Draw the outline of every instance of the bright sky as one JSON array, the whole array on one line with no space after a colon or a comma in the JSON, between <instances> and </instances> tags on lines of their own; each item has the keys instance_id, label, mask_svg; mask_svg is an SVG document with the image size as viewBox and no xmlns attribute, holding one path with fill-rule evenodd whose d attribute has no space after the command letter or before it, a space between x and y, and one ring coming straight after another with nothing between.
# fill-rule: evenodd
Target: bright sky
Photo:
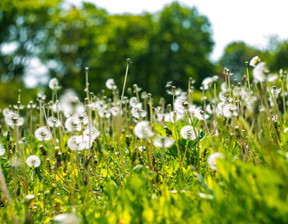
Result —
<instances>
[{"instance_id":1,"label":"bright sky","mask_svg":"<svg viewBox=\"0 0 288 224\"><path fill-rule=\"evenodd\" d=\"M288 0L276 0L272 1L268 0L180 0L179 2L189 6L195 6L201 14L207 16L212 25L213 33L213 39L216 44L210 59L217 60L221 56L226 45L233 41L241 40L252 46L264 49L268 42L268 37L277 35L281 40L288 39L287 18ZM95 3L98 7L105 8L109 13L117 14L126 12L136 14L143 12L153 12L160 11L164 5L171 3L174 0L86 0L86 1ZM82 0L66 0L75 4L79 4Z\"/></svg>"}]
</instances>

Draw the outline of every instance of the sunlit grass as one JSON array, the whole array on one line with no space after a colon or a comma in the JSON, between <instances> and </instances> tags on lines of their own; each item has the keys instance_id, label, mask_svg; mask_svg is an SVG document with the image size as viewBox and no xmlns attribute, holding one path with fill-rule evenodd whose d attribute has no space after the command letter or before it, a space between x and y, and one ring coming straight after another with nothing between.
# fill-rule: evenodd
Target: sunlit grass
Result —
<instances>
[{"instance_id":1,"label":"sunlit grass","mask_svg":"<svg viewBox=\"0 0 288 224\"><path fill-rule=\"evenodd\" d=\"M215 76L202 80L202 105L194 104L194 83L192 79L187 80L188 91L179 89L170 82L167 85L167 94L171 95L172 105L166 105L164 101L154 102L151 93L145 94L137 85L133 86L134 91L128 97L125 85L131 60L128 60L123 86L119 89L113 79L108 79L106 85L110 97L103 93L94 93L89 87L89 68L85 69L86 75L85 98L82 102L73 92L64 92L60 95L61 87L57 79L52 79L49 84L53 94L50 102L45 95L40 95L25 107L20 103L23 97L19 91L18 102L9 108L4 108L1 119L0 176L1 189L0 196L0 223L7 223L254 223L288 223L287 193L288 189L288 147L286 105L288 85L286 72L272 76L260 59L254 63L247 64L247 79L241 82L235 81L229 69L225 69L225 77L221 79Z\"/></svg>"}]
</instances>

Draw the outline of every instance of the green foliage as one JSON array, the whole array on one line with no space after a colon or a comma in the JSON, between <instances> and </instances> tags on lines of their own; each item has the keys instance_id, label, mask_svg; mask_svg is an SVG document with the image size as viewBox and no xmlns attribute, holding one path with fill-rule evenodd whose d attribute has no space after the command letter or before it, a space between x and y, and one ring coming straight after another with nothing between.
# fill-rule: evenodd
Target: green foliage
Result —
<instances>
[{"instance_id":1,"label":"green foliage","mask_svg":"<svg viewBox=\"0 0 288 224\"><path fill-rule=\"evenodd\" d=\"M18 47L14 53L9 55L0 55L0 71L3 81L23 77L29 59L36 57L41 59L42 63L48 67L50 76L61 79L63 88L72 87L82 93L84 67L90 67L90 88L98 92L108 78L114 78L117 85L122 85L125 65L118 62L125 58L131 58L133 62L128 81L128 85L136 83L154 96L163 96L167 98L164 87L166 82L174 80L177 87L184 88L189 77L193 77L198 87L203 78L213 73L213 66L208 57L212 50L214 42L211 38L210 24L207 17L200 15L196 9L183 6L175 2L168 6L158 13L152 14L146 13L139 15L124 14L120 15L110 15L104 10L90 3L83 3L81 8L72 7L64 10L61 6L62 1L18 1L10 5L5 1L1 3L4 10L0 19L1 34L0 43L18 43ZM32 3L34 7L29 7Z\"/></svg>"},{"instance_id":2,"label":"green foliage","mask_svg":"<svg viewBox=\"0 0 288 224\"><path fill-rule=\"evenodd\" d=\"M223 68L228 68L236 76L233 76L239 80L244 74L246 74L245 62L247 61L249 63L251 59L255 56L260 56L261 60L266 61L268 57L269 59L269 54L257 49L258 48L251 47L249 46L245 43L241 41L242 42L233 42L231 43L225 48L224 53L220 59L218 63L219 63L219 70L223 70Z\"/></svg>"}]
</instances>

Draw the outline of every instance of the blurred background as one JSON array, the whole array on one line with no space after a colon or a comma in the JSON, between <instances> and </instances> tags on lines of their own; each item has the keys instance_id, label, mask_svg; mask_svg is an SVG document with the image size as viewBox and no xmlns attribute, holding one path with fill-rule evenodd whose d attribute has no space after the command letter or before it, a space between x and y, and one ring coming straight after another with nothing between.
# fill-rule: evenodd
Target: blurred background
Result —
<instances>
[{"instance_id":1,"label":"blurred background","mask_svg":"<svg viewBox=\"0 0 288 224\"><path fill-rule=\"evenodd\" d=\"M189 76L195 80L195 87L199 88L202 80L208 76L221 75L225 66L234 73L234 78L240 80L245 72L245 62L257 55L263 60L267 62L271 72L278 73L280 68L287 69L288 55L288 41L275 35L267 36L265 46L258 47L247 43L240 38L242 32L247 32L251 37L255 34L250 30L245 31L245 23L234 27L242 30L239 35L239 40L232 40L216 55L212 53L215 45L214 35L218 38L216 42L221 40L221 36L207 15L200 13L196 7L177 2L170 2L157 11L125 12L111 12L97 5L97 1L32 0L0 0L0 7L0 108L17 103L17 92L20 87L22 91L22 103L26 104L37 95L39 91L49 94L47 83L52 78L58 78L62 86L62 91L68 88L72 88L78 92L80 96L85 96L84 90L85 82L84 69L87 65L90 69L89 75L90 89L96 94L105 88L105 83L108 78L113 78L118 88L122 89L126 63L126 58L131 58L133 62L129 72L128 87L135 83L141 88L156 97L162 96L166 99L170 98L165 92L165 84L172 79L175 86L186 90ZM240 22L242 18L231 18L214 6L209 7L228 23L223 24L225 31L221 32L223 38L229 36L233 20ZM264 25L254 14L251 23L257 34L257 27ZM247 17L248 10L243 12L243 17ZM273 25L273 16L269 19ZM266 18L268 13L262 11ZM252 8L247 4L246 9ZM223 10L223 6L218 6Z\"/></svg>"}]
</instances>

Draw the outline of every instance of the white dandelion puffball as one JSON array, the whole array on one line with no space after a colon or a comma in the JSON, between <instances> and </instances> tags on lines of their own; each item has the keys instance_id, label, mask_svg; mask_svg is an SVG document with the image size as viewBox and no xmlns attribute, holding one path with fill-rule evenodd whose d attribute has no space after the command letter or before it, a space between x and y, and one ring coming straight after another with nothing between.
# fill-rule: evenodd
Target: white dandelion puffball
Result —
<instances>
[{"instance_id":1,"label":"white dandelion puffball","mask_svg":"<svg viewBox=\"0 0 288 224\"><path fill-rule=\"evenodd\" d=\"M129 103L131 107L135 107L138 103L138 101L137 97L131 97L129 101ZM140 105L141 105L141 104L140 103Z\"/></svg>"},{"instance_id":2,"label":"white dandelion puffball","mask_svg":"<svg viewBox=\"0 0 288 224\"><path fill-rule=\"evenodd\" d=\"M78 132L81 131L81 123L78 117L74 116L67 118L67 120L65 122L65 128L66 128L68 132L76 132L74 131Z\"/></svg>"},{"instance_id":3,"label":"white dandelion puffball","mask_svg":"<svg viewBox=\"0 0 288 224\"><path fill-rule=\"evenodd\" d=\"M26 161L27 165L30 167L36 168L40 166L41 162L40 158L38 156L32 155L28 157Z\"/></svg>"},{"instance_id":4,"label":"white dandelion puffball","mask_svg":"<svg viewBox=\"0 0 288 224\"><path fill-rule=\"evenodd\" d=\"M24 198L24 200L28 202L32 201L35 197L33 194L28 194L30 195L26 195Z\"/></svg>"},{"instance_id":5,"label":"white dandelion puffball","mask_svg":"<svg viewBox=\"0 0 288 224\"><path fill-rule=\"evenodd\" d=\"M4 146L0 144L0 156L3 156L4 155L6 150L5 150Z\"/></svg>"},{"instance_id":6,"label":"white dandelion puffball","mask_svg":"<svg viewBox=\"0 0 288 224\"><path fill-rule=\"evenodd\" d=\"M140 119L138 118L143 118L147 116L147 112L144 110L142 108L141 104L137 104L137 105L133 107L131 111L131 115L135 118Z\"/></svg>"},{"instance_id":7,"label":"white dandelion puffball","mask_svg":"<svg viewBox=\"0 0 288 224\"><path fill-rule=\"evenodd\" d=\"M183 138L189 140L195 140L196 138L196 133L194 132L194 128L192 126L188 125L186 126L185 126L181 129L180 133L182 137Z\"/></svg>"},{"instance_id":8,"label":"white dandelion puffball","mask_svg":"<svg viewBox=\"0 0 288 224\"><path fill-rule=\"evenodd\" d=\"M236 106L232 104L226 104L225 106L224 104L223 111L223 115L228 118L232 117L233 116L238 116L238 110L237 106Z\"/></svg>"},{"instance_id":9,"label":"white dandelion puffball","mask_svg":"<svg viewBox=\"0 0 288 224\"><path fill-rule=\"evenodd\" d=\"M164 137L165 138L155 138L154 141L154 146L161 148L169 148L174 144L174 140L172 138L168 138Z\"/></svg>"},{"instance_id":10,"label":"white dandelion puffball","mask_svg":"<svg viewBox=\"0 0 288 224\"><path fill-rule=\"evenodd\" d=\"M72 214L61 214L54 217L54 220L56 224L80 224L80 220L78 216L74 214L70 213Z\"/></svg>"},{"instance_id":11,"label":"white dandelion puffball","mask_svg":"<svg viewBox=\"0 0 288 224\"><path fill-rule=\"evenodd\" d=\"M60 120L56 119L58 118L53 117L49 117L47 120L47 124L51 127L57 127L61 126L61 124Z\"/></svg>"},{"instance_id":12,"label":"white dandelion puffball","mask_svg":"<svg viewBox=\"0 0 288 224\"><path fill-rule=\"evenodd\" d=\"M52 135L48 128L45 126L43 126L39 128L35 131L35 137L40 141L49 141L52 137Z\"/></svg>"},{"instance_id":13,"label":"white dandelion puffball","mask_svg":"<svg viewBox=\"0 0 288 224\"><path fill-rule=\"evenodd\" d=\"M106 82L106 87L111 90L114 89L116 89L116 85L115 84L114 79L110 78L112 79L108 79Z\"/></svg>"},{"instance_id":14,"label":"white dandelion puffball","mask_svg":"<svg viewBox=\"0 0 288 224\"><path fill-rule=\"evenodd\" d=\"M49 82L49 88L52 90L56 90L60 89L59 82L57 79L58 78L52 78Z\"/></svg>"},{"instance_id":15,"label":"white dandelion puffball","mask_svg":"<svg viewBox=\"0 0 288 224\"><path fill-rule=\"evenodd\" d=\"M67 145L70 149L72 151L83 151L85 149L89 149L92 145L92 143L91 138L89 142L89 137L85 135L82 137L80 134L79 136L75 135L70 137L67 143ZM90 145L89 143L90 141Z\"/></svg>"},{"instance_id":16,"label":"white dandelion puffball","mask_svg":"<svg viewBox=\"0 0 288 224\"><path fill-rule=\"evenodd\" d=\"M24 123L24 119L18 115L18 114L11 111L7 113L5 117L5 123L9 126L13 128L16 127L22 126Z\"/></svg>"},{"instance_id":17,"label":"white dandelion puffball","mask_svg":"<svg viewBox=\"0 0 288 224\"><path fill-rule=\"evenodd\" d=\"M216 171L217 170L216 163L216 162L218 158L223 159L224 157L225 156L221 153L217 152L213 154L211 154L208 158L208 165L209 165L211 169Z\"/></svg>"},{"instance_id":18,"label":"white dandelion puffball","mask_svg":"<svg viewBox=\"0 0 288 224\"><path fill-rule=\"evenodd\" d=\"M90 134L91 139L94 140L100 135L100 132L94 127L90 127L90 131L88 127L86 130L84 130L83 134L89 137Z\"/></svg>"},{"instance_id":19,"label":"white dandelion puffball","mask_svg":"<svg viewBox=\"0 0 288 224\"><path fill-rule=\"evenodd\" d=\"M142 139L146 139L150 138L154 136L154 134L151 130L150 127L150 123L147 121L142 121L138 123L137 123L135 127L134 128L134 133L138 138Z\"/></svg>"},{"instance_id":20,"label":"white dandelion puffball","mask_svg":"<svg viewBox=\"0 0 288 224\"><path fill-rule=\"evenodd\" d=\"M263 62L258 63L254 68L253 71L253 76L255 80L255 81L259 82L263 82L267 79L268 71L266 67L266 64Z\"/></svg>"},{"instance_id":21,"label":"white dandelion puffball","mask_svg":"<svg viewBox=\"0 0 288 224\"><path fill-rule=\"evenodd\" d=\"M260 58L258 56L254 56L250 61L249 65L253 67L254 67L259 63L261 62Z\"/></svg>"},{"instance_id":22,"label":"white dandelion puffball","mask_svg":"<svg viewBox=\"0 0 288 224\"><path fill-rule=\"evenodd\" d=\"M202 85L204 89L204 90L208 90L210 85L214 82L214 79L212 77L208 77L206 78L202 81ZM218 78L217 75L216 77Z\"/></svg>"}]
</instances>

